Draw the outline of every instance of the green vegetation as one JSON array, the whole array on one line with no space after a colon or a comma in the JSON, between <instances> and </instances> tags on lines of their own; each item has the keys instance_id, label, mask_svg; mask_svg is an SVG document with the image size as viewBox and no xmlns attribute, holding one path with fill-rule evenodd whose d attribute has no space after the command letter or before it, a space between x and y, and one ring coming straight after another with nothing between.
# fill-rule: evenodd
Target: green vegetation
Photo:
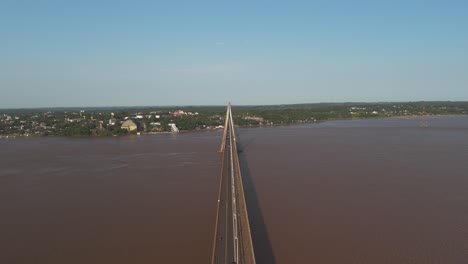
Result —
<instances>
[{"instance_id":1,"label":"green vegetation","mask_svg":"<svg viewBox=\"0 0 468 264\"><path fill-rule=\"evenodd\" d=\"M171 124L175 124L180 131L185 131L211 129L224 125L226 106L188 106L186 107L132 107L96 108L11 109L0 110L0 136L10 135L15 136L114 136L141 133L150 133L171 132ZM368 118L377 118L401 116L436 115L463 115L468 113L468 102L419 102L397 103L387 102L389 103L329 103L261 106L233 106L234 124L241 126L273 125L280 124L296 124L335 119ZM134 120L138 130L130 131L121 128L121 124L128 119Z\"/></svg>"}]
</instances>

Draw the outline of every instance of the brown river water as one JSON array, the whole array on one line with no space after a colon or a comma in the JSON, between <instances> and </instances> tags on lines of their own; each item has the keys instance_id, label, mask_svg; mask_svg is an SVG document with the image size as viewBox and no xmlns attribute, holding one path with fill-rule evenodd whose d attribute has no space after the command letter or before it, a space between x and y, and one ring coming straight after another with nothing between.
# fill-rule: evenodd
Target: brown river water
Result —
<instances>
[{"instance_id":1,"label":"brown river water","mask_svg":"<svg viewBox=\"0 0 468 264\"><path fill-rule=\"evenodd\" d=\"M468 116L422 118L335 121L297 126L238 129L241 162L257 263L316 263L321 264L366 263L449 263L468 263ZM114 263L210 263L214 229L221 158L219 152L221 131L207 132L103 138L32 138L0 139L0 263Z\"/></svg>"}]
</instances>

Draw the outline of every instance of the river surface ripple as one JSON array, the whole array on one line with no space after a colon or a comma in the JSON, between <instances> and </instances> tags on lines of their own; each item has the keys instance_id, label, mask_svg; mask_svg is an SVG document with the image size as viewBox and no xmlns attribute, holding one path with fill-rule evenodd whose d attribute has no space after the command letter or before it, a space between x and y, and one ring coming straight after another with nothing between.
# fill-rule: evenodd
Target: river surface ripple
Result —
<instances>
[{"instance_id":1,"label":"river surface ripple","mask_svg":"<svg viewBox=\"0 0 468 264\"><path fill-rule=\"evenodd\" d=\"M468 116L335 121L297 126L238 129L241 164L258 263L321 263L325 264L360 263L468 263ZM170 135L147 135L138 137L86 138L30 138L0 139L0 263L210 263L221 159L218 152L222 131Z\"/></svg>"}]
</instances>

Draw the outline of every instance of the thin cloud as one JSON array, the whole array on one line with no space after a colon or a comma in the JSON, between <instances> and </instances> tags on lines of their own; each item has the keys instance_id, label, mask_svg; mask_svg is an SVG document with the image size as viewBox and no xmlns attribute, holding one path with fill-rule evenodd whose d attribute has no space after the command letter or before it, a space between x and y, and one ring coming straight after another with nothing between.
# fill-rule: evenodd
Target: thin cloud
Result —
<instances>
[{"instance_id":1,"label":"thin cloud","mask_svg":"<svg viewBox=\"0 0 468 264\"><path fill-rule=\"evenodd\" d=\"M164 67L159 69L160 73L171 74L180 74L198 76L207 75L226 74L235 72L239 72L242 68L242 64L235 62L228 62L224 63L218 63L198 65L191 65L189 66L181 65L173 67Z\"/></svg>"}]
</instances>

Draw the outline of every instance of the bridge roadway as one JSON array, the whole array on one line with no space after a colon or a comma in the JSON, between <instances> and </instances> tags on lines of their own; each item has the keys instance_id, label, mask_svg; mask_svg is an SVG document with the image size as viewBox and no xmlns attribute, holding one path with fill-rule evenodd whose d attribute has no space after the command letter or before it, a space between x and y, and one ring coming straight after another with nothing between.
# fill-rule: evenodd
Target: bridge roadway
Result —
<instances>
[{"instance_id":1,"label":"bridge roadway","mask_svg":"<svg viewBox=\"0 0 468 264\"><path fill-rule=\"evenodd\" d=\"M232 117L231 107L228 103L226 119L221 149L223 158L219 189L218 203L216 224L213 249L212 264L255 264L255 259L247 211L240 169L236 139Z\"/></svg>"}]
</instances>

